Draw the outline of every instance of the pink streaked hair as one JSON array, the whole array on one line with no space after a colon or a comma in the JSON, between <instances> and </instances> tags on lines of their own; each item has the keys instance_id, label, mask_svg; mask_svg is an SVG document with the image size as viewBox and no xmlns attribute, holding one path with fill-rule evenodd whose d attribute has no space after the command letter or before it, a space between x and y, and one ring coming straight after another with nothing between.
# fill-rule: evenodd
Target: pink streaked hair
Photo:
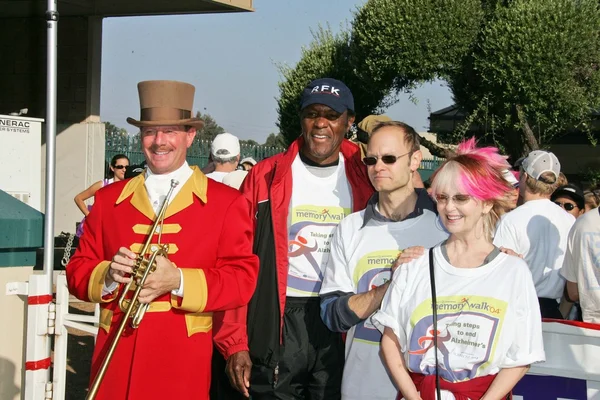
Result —
<instances>
[{"instance_id":1,"label":"pink streaked hair","mask_svg":"<svg viewBox=\"0 0 600 400\"><path fill-rule=\"evenodd\" d=\"M506 156L501 155L496 147L476 147L476 141L474 137L459 144L455 155L446 160L438 170L433 174L431 188L433 196L453 187L457 187L462 192L482 201L491 201L502 198L513 188L503 177L503 170L511 169Z\"/></svg>"}]
</instances>

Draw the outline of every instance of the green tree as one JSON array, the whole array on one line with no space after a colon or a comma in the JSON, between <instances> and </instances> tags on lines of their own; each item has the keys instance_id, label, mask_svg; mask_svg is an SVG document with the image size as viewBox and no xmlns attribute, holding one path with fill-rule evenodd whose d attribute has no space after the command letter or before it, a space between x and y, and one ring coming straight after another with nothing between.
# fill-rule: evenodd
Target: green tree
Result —
<instances>
[{"instance_id":1,"label":"green tree","mask_svg":"<svg viewBox=\"0 0 600 400\"><path fill-rule=\"evenodd\" d=\"M106 145L110 147L115 146L122 144L127 137L128 133L126 129L118 127L110 122L104 122L105 126L105 139Z\"/></svg>"},{"instance_id":2,"label":"green tree","mask_svg":"<svg viewBox=\"0 0 600 400\"><path fill-rule=\"evenodd\" d=\"M280 131L288 143L298 137L299 127L298 114L301 91L310 80L326 76L342 80L351 88L354 96L358 122L368 114L381 112L398 101L398 93L412 90L418 83L434 79L456 69L457 59L465 53L475 38L482 14L480 0L374 0L370 0L355 13L355 18L350 29L343 27L338 34L333 34L329 28L320 27L313 34L313 39L309 46L302 49L301 59L294 67L280 66L280 71L284 79L279 85L280 91L278 106Z\"/></svg>"},{"instance_id":3,"label":"green tree","mask_svg":"<svg viewBox=\"0 0 600 400\"><path fill-rule=\"evenodd\" d=\"M562 0L514 0L506 2L494 2L490 5L476 45L463 61L461 70L450 78L450 84L457 103L462 109L475 114L473 120L481 126L485 126L489 141L494 141L515 159L528 152L546 145L558 135L565 134L570 127L577 127L584 130L590 126L589 115L600 106L600 43L600 13L597 0L566 1Z\"/></svg>"},{"instance_id":4,"label":"green tree","mask_svg":"<svg viewBox=\"0 0 600 400\"><path fill-rule=\"evenodd\" d=\"M246 139L248 140L240 140L240 145L255 146L259 146L260 144L254 140L250 139Z\"/></svg>"},{"instance_id":5,"label":"green tree","mask_svg":"<svg viewBox=\"0 0 600 400\"><path fill-rule=\"evenodd\" d=\"M105 126L105 133L107 137L118 137L127 136L128 134L127 130L123 128L121 128L115 125L110 122L104 122Z\"/></svg>"},{"instance_id":6,"label":"green tree","mask_svg":"<svg viewBox=\"0 0 600 400\"><path fill-rule=\"evenodd\" d=\"M225 132L225 129L220 126L209 113L203 114L197 111L196 118L201 118L204 122L204 127L197 131L196 141L212 141L217 135Z\"/></svg>"},{"instance_id":7,"label":"green tree","mask_svg":"<svg viewBox=\"0 0 600 400\"><path fill-rule=\"evenodd\" d=\"M284 137L281 133L275 134L276 133L271 133L267 138L264 144L264 146L271 147L287 148L287 144L286 141Z\"/></svg>"},{"instance_id":8,"label":"green tree","mask_svg":"<svg viewBox=\"0 0 600 400\"><path fill-rule=\"evenodd\" d=\"M299 115L299 106L302 90L310 81L319 77L334 77L342 80L350 73L348 61L349 47L349 33L343 30L340 34L334 35L329 28L319 27L313 34L313 42L307 47L303 47L300 61L293 67L281 64L278 67L283 79L279 84L280 95L278 101L278 128L288 144L297 138L300 132Z\"/></svg>"},{"instance_id":9,"label":"green tree","mask_svg":"<svg viewBox=\"0 0 600 400\"><path fill-rule=\"evenodd\" d=\"M479 133L487 142L494 142L514 158L549 143L559 135L572 131L572 127L585 131L591 129L590 113L600 108L600 14L598 0L369 0L355 14L350 29L343 29L336 35L329 29L318 28L309 47L302 49L301 59L294 67L280 66L283 79L278 100L279 128L288 143L294 140L299 133L298 110L301 91L311 79L328 76L343 80L354 93L358 122L367 114L380 112L396 102L399 92L409 92L422 83L439 77L449 83L457 105L469 115L465 124L451 138L458 141L473 123L483 128ZM443 155L441 149L430 143L424 143L435 155Z\"/></svg>"},{"instance_id":10,"label":"green tree","mask_svg":"<svg viewBox=\"0 0 600 400\"><path fill-rule=\"evenodd\" d=\"M459 67L462 57L468 52L476 38L483 16L481 0L369 0L356 13L352 24L350 61L356 76L357 87L351 89L359 91L362 100L372 87L376 89L376 95L365 104L369 112L378 107L388 106L390 102L380 103L391 90L395 92L409 91L420 83L438 78L445 78ZM360 109L364 106L361 100Z\"/></svg>"}]
</instances>

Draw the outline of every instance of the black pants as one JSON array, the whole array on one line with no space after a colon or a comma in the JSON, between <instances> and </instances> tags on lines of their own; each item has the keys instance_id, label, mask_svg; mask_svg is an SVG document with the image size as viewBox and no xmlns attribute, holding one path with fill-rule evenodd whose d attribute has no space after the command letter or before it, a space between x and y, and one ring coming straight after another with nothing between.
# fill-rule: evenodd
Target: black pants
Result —
<instances>
[{"instance_id":1,"label":"black pants","mask_svg":"<svg viewBox=\"0 0 600 400\"><path fill-rule=\"evenodd\" d=\"M559 303L555 299L545 298L538 298L542 318L564 319L561 313L559 307Z\"/></svg>"},{"instance_id":2,"label":"black pants","mask_svg":"<svg viewBox=\"0 0 600 400\"><path fill-rule=\"evenodd\" d=\"M255 363L252 368L250 392L252 400L274 399L283 400L336 400L341 398L341 383L345 357L344 350L344 345L340 334L331 332L323 323L320 316L319 298L301 298L287 297L284 314L283 337L283 345L278 366L278 376L275 382L275 369Z\"/></svg>"}]
</instances>

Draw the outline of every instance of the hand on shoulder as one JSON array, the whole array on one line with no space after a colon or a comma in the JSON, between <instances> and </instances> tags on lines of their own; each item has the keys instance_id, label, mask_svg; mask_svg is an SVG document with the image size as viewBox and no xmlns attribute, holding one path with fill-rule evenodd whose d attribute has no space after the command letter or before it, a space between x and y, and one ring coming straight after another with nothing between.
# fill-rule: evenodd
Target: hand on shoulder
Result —
<instances>
[{"instance_id":1,"label":"hand on shoulder","mask_svg":"<svg viewBox=\"0 0 600 400\"><path fill-rule=\"evenodd\" d=\"M425 252L425 248L421 246L412 246L400 252L398 257L392 266L392 272L396 270L400 265L406 264L422 256Z\"/></svg>"}]
</instances>

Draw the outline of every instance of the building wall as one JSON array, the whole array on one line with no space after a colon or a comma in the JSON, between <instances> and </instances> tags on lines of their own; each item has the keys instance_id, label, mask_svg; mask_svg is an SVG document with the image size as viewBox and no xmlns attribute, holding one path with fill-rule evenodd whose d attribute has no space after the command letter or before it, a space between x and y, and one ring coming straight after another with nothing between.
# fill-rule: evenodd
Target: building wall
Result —
<instances>
[{"instance_id":1,"label":"building wall","mask_svg":"<svg viewBox=\"0 0 600 400\"><path fill-rule=\"evenodd\" d=\"M24 382L24 373L23 368L24 362L26 329L24 329L26 318L26 308L27 300L25 296L19 295L7 295L4 290L7 284L13 282L26 282L31 274L33 267L2 267L0 271L0 307L3 329L0 330L0 399L7 400L16 400L22 398Z\"/></svg>"},{"instance_id":2,"label":"building wall","mask_svg":"<svg viewBox=\"0 0 600 400\"><path fill-rule=\"evenodd\" d=\"M558 144L550 147L549 150L555 154L561 163L562 172L568 175L583 175L590 169L600 170L600 146L595 147L590 144Z\"/></svg>"},{"instance_id":3,"label":"building wall","mask_svg":"<svg viewBox=\"0 0 600 400\"><path fill-rule=\"evenodd\" d=\"M105 123L94 123L90 122L68 125L58 125L56 130L62 132L57 136L56 145L56 159L55 218L54 234L58 235L62 232L75 233L76 223L82 221L83 215L74 202L74 197L79 193L104 177L105 131ZM46 149L45 144L42 148L42 176L45 176L46 156ZM45 199L45 184L42 184L42 195ZM93 199L90 199L89 204L93 204Z\"/></svg>"},{"instance_id":4,"label":"building wall","mask_svg":"<svg viewBox=\"0 0 600 400\"><path fill-rule=\"evenodd\" d=\"M32 117L46 118L46 45L47 35L46 24L42 18L9 18L0 20L0 54L4 54L0 67L0 113L6 114L25 108L29 109L28 115ZM89 19L85 17L61 17L58 23L57 84L57 122L81 122L87 118L86 104L88 89L88 58L90 41L89 28Z\"/></svg>"},{"instance_id":5,"label":"building wall","mask_svg":"<svg viewBox=\"0 0 600 400\"><path fill-rule=\"evenodd\" d=\"M101 49L102 45L102 18L61 17L57 24L57 96L55 233L75 231L75 223L81 221L82 215L73 202L74 196L95 182L103 178L104 160L104 125L99 122ZM3 57L0 67L0 114L6 114L28 108L27 117L46 118L47 33L46 24L43 18L0 18L0 51ZM45 194L46 124L42 129L42 144L40 158L42 167L41 180L42 203L41 212L45 207ZM23 159L39 155L23 148Z\"/></svg>"}]
</instances>

